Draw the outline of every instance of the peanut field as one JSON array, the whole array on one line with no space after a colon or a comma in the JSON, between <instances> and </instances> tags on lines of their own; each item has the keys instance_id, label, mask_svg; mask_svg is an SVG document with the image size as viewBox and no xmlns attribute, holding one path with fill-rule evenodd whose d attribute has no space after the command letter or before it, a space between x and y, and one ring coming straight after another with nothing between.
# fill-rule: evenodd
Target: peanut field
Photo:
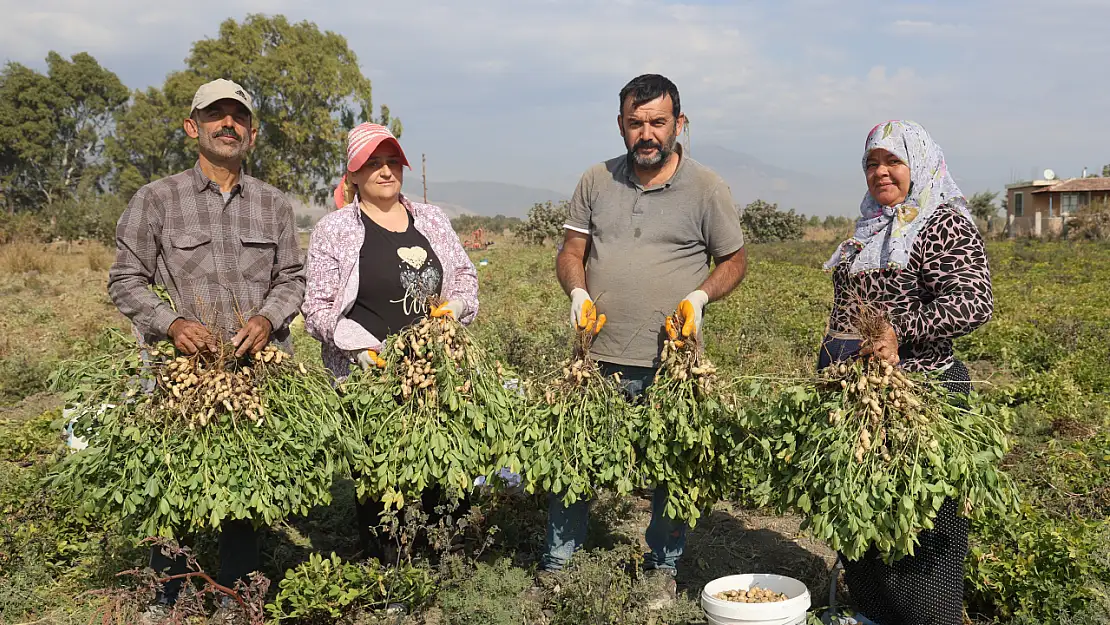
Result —
<instances>
[{"instance_id":1,"label":"peanut field","mask_svg":"<svg viewBox=\"0 0 1110 625\"><path fill-rule=\"evenodd\" d=\"M269 581L269 622L522 624L527 623L705 623L697 601L704 583L725 575L755 572L786 574L807 583L816 607L827 604L834 551L799 530L799 519L758 508L741 492L718 504L690 532L678 576L679 604L659 613L643 609L644 582L627 571L642 553L651 493L604 494L593 504L589 545L558 578L559 593L538 600L528 592L543 543L546 498L512 492L479 494L469 516L426 530L456 545L421 563L390 570L358 559L353 482L340 479L333 488L333 503L268 528L262 538L263 573ZM956 343L958 354L968 365L977 390L1013 413L1012 446L1002 465L1017 483L1020 506L1014 515L975 522L967 565L966 608L970 623L1052 623L1088 625L1110 621L1110 302L1110 247L1100 243L1016 241L988 242L995 299L994 320ZM99 622L110 596L98 591L125 588L131 581L118 573L146 565L146 545L136 545L111 526L81 523L43 489L43 478L64 452L62 391L68 386L58 362L95 353L106 328L129 328L107 297L106 283L112 252L98 244L14 244L0 246L0 624ZM820 268L835 244L832 239L749 246L748 276L734 294L706 309L704 344L720 378L765 378L769 384L812 376L832 297L831 281ZM470 255L478 267L480 310L472 329L475 338L494 349L494 357L525 378L543 375L572 355L568 304L554 277L555 247L521 245L510 238ZM403 588L409 614L387 615L377 609L384 586ZM203 536L193 548L205 571L217 567L215 536ZM294 323L295 347L299 357L318 358L319 345ZM849 599L841 582L837 595L842 604Z\"/></svg>"}]
</instances>

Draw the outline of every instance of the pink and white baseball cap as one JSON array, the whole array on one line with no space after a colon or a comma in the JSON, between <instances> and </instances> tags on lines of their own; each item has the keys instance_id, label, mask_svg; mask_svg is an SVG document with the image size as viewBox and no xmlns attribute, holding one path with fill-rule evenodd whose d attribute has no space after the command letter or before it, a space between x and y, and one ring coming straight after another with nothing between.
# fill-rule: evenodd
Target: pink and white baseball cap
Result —
<instances>
[{"instance_id":1,"label":"pink and white baseball cap","mask_svg":"<svg viewBox=\"0 0 1110 625\"><path fill-rule=\"evenodd\" d=\"M351 129L348 134L347 157L347 172L354 172L359 170L376 150L384 143L391 143L396 146L403 166L411 167L398 141L387 127L377 124L366 122ZM337 207L345 206L343 189L346 179L346 173L341 179L334 193L334 197Z\"/></svg>"}]
</instances>

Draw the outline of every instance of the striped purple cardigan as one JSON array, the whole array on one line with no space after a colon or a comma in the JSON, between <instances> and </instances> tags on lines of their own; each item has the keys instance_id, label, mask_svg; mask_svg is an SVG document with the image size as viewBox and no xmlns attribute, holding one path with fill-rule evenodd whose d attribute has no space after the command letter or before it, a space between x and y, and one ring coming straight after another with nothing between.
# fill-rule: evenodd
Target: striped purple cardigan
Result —
<instances>
[{"instance_id":1,"label":"striped purple cardigan","mask_svg":"<svg viewBox=\"0 0 1110 625\"><path fill-rule=\"evenodd\" d=\"M312 231L308 253L305 298L301 309L307 332L322 343L322 355L325 366L338 378L345 378L354 359L353 352L365 349L380 350L382 337L374 337L360 325L346 317L355 301L359 286L358 266L359 254L365 236L358 203L352 203L322 218ZM464 301L469 310L459 321L464 324L471 324L478 311L478 283L476 270L444 212L437 206L410 201L402 195L400 201L412 215L415 228L427 238L443 269L443 275L440 297Z\"/></svg>"}]
</instances>

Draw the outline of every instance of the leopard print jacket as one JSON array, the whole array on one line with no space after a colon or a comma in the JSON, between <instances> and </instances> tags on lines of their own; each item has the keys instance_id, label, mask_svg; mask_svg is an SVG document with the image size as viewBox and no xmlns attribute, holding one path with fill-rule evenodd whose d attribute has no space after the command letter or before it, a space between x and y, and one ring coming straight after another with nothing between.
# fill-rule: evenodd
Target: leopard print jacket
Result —
<instances>
[{"instance_id":1,"label":"leopard print jacket","mask_svg":"<svg viewBox=\"0 0 1110 625\"><path fill-rule=\"evenodd\" d=\"M861 301L877 305L888 317L898 338L901 364L906 370L922 372L942 369L954 361L952 341L972 331L988 321L993 313L993 298L989 266L983 241L976 227L953 207L944 204L934 212L914 243L907 266L899 270L881 270L855 275L850 274L851 257L847 257L833 270L834 302L829 328L831 332L857 334L852 322Z\"/></svg>"}]
</instances>

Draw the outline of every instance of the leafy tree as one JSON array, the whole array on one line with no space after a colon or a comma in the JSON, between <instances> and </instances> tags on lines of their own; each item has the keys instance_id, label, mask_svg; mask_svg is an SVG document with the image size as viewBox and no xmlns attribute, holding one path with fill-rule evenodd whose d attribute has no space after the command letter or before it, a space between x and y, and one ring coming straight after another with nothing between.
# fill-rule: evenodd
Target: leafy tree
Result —
<instances>
[{"instance_id":1,"label":"leafy tree","mask_svg":"<svg viewBox=\"0 0 1110 625\"><path fill-rule=\"evenodd\" d=\"M301 214L296 216L296 227L300 229L309 229L313 227L317 220L311 215L307 214Z\"/></svg>"},{"instance_id":2,"label":"leafy tree","mask_svg":"<svg viewBox=\"0 0 1110 625\"><path fill-rule=\"evenodd\" d=\"M842 229L852 227L854 223L854 220L845 216L839 216L829 215L823 220L822 225L825 229Z\"/></svg>"},{"instance_id":3,"label":"leafy tree","mask_svg":"<svg viewBox=\"0 0 1110 625\"><path fill-rule=\"evenodd\" d=\"M998 213L998 206L994 203L998 196L998 192L984 191L974 194L968 201L968 206L969 210L975 218L988 221Z\"/></svg>"},{"instance_id":4,"label":"leafy tree","mask_svg":"<svg viewBox=\"0 0 1110 625\"><path fill-rule=\"evenodd\" d=\"M507 229L517 229L524 223L521 219L516 217L509 217L499 214L493 217L476 215L461 215L451 220L454 230L461 235L468 235L479 228L492 233L500 233Z\"/></svg>"},{"instance_id":5,"label":"leafy tree","mask_svg":"<svg viewBox=\"0 0 1110 625\"><path fill-rule=\"evenodd\" d=\"M185 135L182 122L187 113L188 103L179 108L172 103L165 90L152 87L144 91L135 90L128 105L116 114L116 132L106 141L106 153L116 169L112 187L125 197L129 197L142 186L159 178L188 169L195 158L195 145Z\"/></svg>"},{"instance_id":6,"label":"leafy tree","mask_svg":"<svg viewBox=\"0 0 1110 625\"><path fill-rule=\"evenodd\" d=\"M292 24L283 16L268 17L253 13L240 23L230 18L221 24L218 38L196 41L186 62L188 67L178 86L188 82L198 84L221 77L236 81L252 94L260 137L248 163L250 174L302 198L326 203L345 157L345 131L361 121L375 121L390 126L396 136L401 134L402 124L382 105L378 119L372 120L371 82L361 72L356 57L342 36L329 31L321 32L315 24L305 21Z\"/></svg>"},{"instance_id":7,"label":"leafy tree","mask_svg":"<svg viewBox=\"0 0 1110 625\"><path fill-rule=\"evenodd\" d=\"M786 212L778 210L777 204L771 204L758 199L744 207L741 219L742 226L747 240L754 243L763 243L795 240L799 240L803 238L807 221L804 216L795 214L793 209Z\"/></svg>"},{"instance_id":8,"label":"leafy tree","mask_svg":"<svg viewBox=\"0 0 1110 625\"><path fill-rule=\"evenodd\" d=\"M548 201L543 203L536 203L529 211L527 220L517 228L515 234L527 243L535 245L542 245L548 239L559 240L569 214L569 202L563 201L556 204Z\"/></svg>"},{"instance_id":9,"label":"leafy tree","mask_svg":"<svg viewBox=\"0 0 1110 625\"><path fill-rule=\"evenodd\" d=\"M50 159L56 121L49 100L52 85L48 77L17 63L8 63L0 75L0 185L5 206L10 213L32 207L45 199L33 182L36 174Z\"/></svg>"},{"instance_id":10,"label":"leafy tree","mask_svg":"<svg viewBox=\"0 0 1110 625\"><path fill-rule=\"evenodd\" d=\"M0 192L8 211L30 210L66 197L75 198L80 192L99 191L110 166L101 158L105 138L115 112L129 99L127 90L114 73L104 68L88 53L77 53L69 61L52 50L46 57L48 71L45 75L17 63L8 63L0 74Z\"/></svg>"},{"instance_id":11,"label":"leafy tree","mask_svg":"<svg viewBox=\"0 0 1110 625\"><path fill-rule=\"evenodd\" d=\"M1101 174L1102 177L1110 177L1110 164L1108 164L1103 166Z\"/></svg>"}]
</instances>

